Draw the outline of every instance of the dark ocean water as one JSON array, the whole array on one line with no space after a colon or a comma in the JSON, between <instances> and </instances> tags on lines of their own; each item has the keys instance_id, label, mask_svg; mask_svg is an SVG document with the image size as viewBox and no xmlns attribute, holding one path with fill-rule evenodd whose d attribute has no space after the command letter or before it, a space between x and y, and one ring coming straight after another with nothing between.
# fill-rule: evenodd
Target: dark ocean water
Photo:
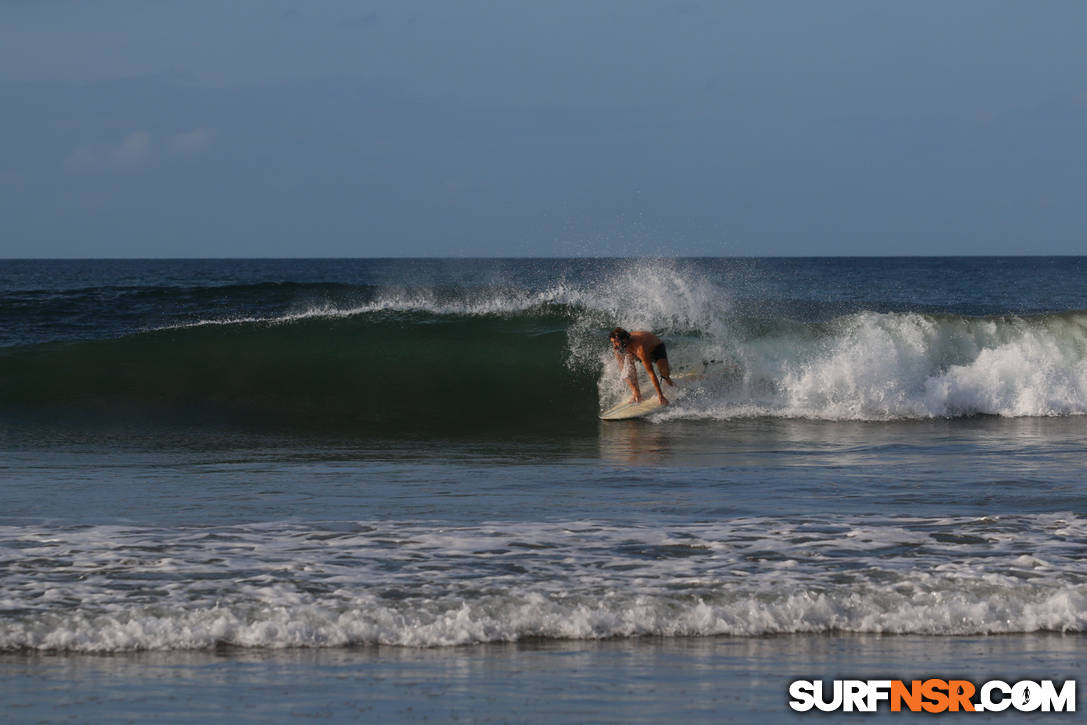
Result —
<instances>
[{"instance_id":1,"label":"dark ocean water","mask_svg":"<svg viewBox=\"0 0 1087 725\"><path fill-rule=\"evenodd\" d=\"M754 643L765 637L836 637L878 676L911 664L916 638L1031 637L1032 674L1080 675L1087 614L1087 258L856 259L0 261L0 651L8 671L34 681L43 655L68 657L82 683L97 670L76 665L89 655L166 657L211 678L191 657L231 651L237 662L285 650L356 652L394 672L414 671L403 653L449 648L505 669L513 661L505 647L587 647L609 641L662 660L661 685L724 640ZM667 342L673 368L702 374L647 420L603 424L596 413L624 395L605 338L616 324L655 331ZM610 699L602 696L555 719L610 719ZM749 710L783 713L785 687L776 680ZM797 647L760 650L764 668L785 673ZM596 681L545 669L544 684L564 688ZM975 670L993 653L953 656ZM394 689L382 695L402 704L419 693ZM723 687L746 676L724 666ZM40 715L45 702L26 695L28 711ZM317 677L328 657L294 677Z\"/></svg>"}]
</instances>

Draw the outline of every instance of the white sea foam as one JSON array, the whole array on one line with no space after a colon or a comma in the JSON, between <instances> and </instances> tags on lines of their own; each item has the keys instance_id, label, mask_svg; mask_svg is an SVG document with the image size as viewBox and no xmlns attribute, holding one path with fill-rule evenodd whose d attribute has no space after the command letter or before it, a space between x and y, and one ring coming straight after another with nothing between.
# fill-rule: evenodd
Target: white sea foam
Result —
<instances>
[{"instance_id":1,"label":"white sea foam","mask_svg":"<svg viewBox=\"0 0 1087 725\"><path fill-rule=\"evenodd\" d=\"M845 632L934 635L1049 631L1082 632L1087 624L1087 591L1081 585L1050 592L1003 590L998 597L967 591L884 592L875 588L847 593L803 591L774 597L746 594L711 600L653 596L611 596L601 599L528 592L515 595L430 601L414 607L389 603L364 594L346 600L322 600L296 605L227 604L175 610L133 608L95 615L76 612L18 619L0 624L0 648L92 652L211 648L222 644L261 648L328 647L368 644L428 647L516 641L531 638L562 639L595 639L648 636L754 636L779 633Z\"/></svg>"},{"instance_id":2,"label":"white sea foam","mask_svg":"<svg viewBox=\"0 0 1087 725\"><path fill-rule=\"evenodd\" d=\"M985 414L1005 416L1049 416L1087 413L1087 315L1071 315L1046 319L939 319L919 314L881 314L867 311L835 320L828 335L809 342L789 338L749 340L738 344L734 353L743 376L739 380L724 381L706 399L698 414L707 416L760 415L841 420L881 420Z\"/></svg>"},{"instance_id":3,"label":"white sea foam","mask_svg":"<svg viewBox=\"0 0 1087 725\"><path fill-rule=\"evenodd\" d=\"M616 526L596 522L504 523L459 527L423 522L367 522L306 526L298 523L170 530L115 527L52 529L16 526L0 527L7 575L0 596L0 649L95 651L207 648L223 643L246 647L319 647L355 644L387 644L424 647L543 638L587 639L646 636L696 636L839 631L886 633L955 634L1087 630L1087 573L1080 555L1087 522L1071 513L995 518L815 517L803 519L755 518L664 527Z\"/></svg>"}]
</instances>

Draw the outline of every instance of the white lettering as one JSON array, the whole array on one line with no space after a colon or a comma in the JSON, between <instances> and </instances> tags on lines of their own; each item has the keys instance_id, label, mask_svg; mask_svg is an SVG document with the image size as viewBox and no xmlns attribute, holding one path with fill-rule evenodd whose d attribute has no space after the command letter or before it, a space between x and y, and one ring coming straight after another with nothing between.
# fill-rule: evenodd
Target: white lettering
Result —
<instances>
[{"instance_id":1,"label":"white lettering","mask_svg":"<svg viewBox=\"0 0 1087 725\"><path fill-rule=\"evenodd\" d=\"M1041 684L1043 696L1043 711L1072 712L1076 711L1076 684L1075 680L1064 681L1060 692L1058 693L1053 682L1045 679Z\"/></svg>"},{"instance_id":2,"label":"white lettering","mask_svg":"<svg viewBox=\"0 0 1087 725\"><path fill-rule=\"evenodd\" d=\"M891 680L868 680L867 711L872 712L877 711L879 701L889 700L891 684Z\"/></svg>"},{"instance_id":3,"label":"white lettering","mask_svg":"<svg viewBox=\"0 0 1087 725\"><path fill-rule=\"evenodd\" d=\"M1041 706L1041 688L1039 684L1028 680L1016 682L1012 689L1011 697L1013 706L1019 711L1028 712L1036 710Z\"/></svg>"},{"instance_id":4,"label":"white lettering","mask_svg":"<svg viewBox=\"0 0 1087 725\"><path fill-rule=\"evenodd\" d=\"M868 711L866 704L866 699L867 685L865 681L859 680L846 680L843 682L844 688L843 696L844 706L844 711L848 712L859 711Z\"/></svg>"},{"instance_id":5,"label":"white lettering","mask_svg":"<svg viewBox=\"0 0 1087 725\"><path fill-rule=\"evenodd\" d=\"M829 702L823 699L823 681L815 681L815 706L820 710L826 712L831 712L841 707L843 700L842 681L838 680L833 680L833 697Z\"/></svg>"},{"instance_id":6,"label":"white lettering","mask_svg":"<svg viewBox=\"0 0 1087 725\"><path fill-rule=\"evenodd\" d=\"M789 689L789 693L792 699L789 704L794 711L805 712L811 709L815 705L814 689L814 685L811 681L801 680L797 680L792 682Z\"/></svg>"},{"instance_id":7,"label":"white lettering","mask_svg":"<svg viewBox=\"0 0 1087 725\"><path fill-rule=\"evenodd\" d=\"M1005 710L1011 705L1011 700L1009 696L1012 690L1011 686L1006 682L999 680L993 680L984 684L980 692L980 698L984 711L992 711L997 712ZM992 694L994 690L1002 693L1001 699L993 701Z\"/></svg>"}]
</instances>

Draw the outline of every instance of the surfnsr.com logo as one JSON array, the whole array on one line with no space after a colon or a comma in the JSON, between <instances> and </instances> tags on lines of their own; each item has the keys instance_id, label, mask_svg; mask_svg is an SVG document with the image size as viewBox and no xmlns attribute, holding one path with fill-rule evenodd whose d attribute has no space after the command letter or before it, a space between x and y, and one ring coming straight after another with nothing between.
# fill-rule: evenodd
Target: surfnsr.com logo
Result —
<instances>
[{"instance_id":1,"label":"surfnsr.com logo","mask_svg":"<svg viewBox=\"0 0 1087 725\"><path fill-rule=\"evenodd\" d=\"M815 709L820 711L873 712L885 705L893 712L905 711L934 713L953 712L998 712L1010 709L1022 712L1074 712L1076 708L1076 680L1067 680L1059 685L1051 680L1026 680L1010 683L1000 680L991 680L979 685L966 680L929 678L925 680L833 680L825 686L822 680L795 680L789 686L790 706L794 711L805 712Z\"/></svg>"}]
</instances>

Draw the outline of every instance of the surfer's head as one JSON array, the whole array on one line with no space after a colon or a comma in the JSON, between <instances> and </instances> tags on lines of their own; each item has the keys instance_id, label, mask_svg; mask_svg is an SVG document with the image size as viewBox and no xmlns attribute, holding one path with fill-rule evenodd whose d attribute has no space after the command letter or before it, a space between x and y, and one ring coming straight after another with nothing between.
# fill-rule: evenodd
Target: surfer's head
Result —
<instances>
[{"instance_id":1,"label":"surfer's head","mask_svg":"<svg viewBox=\"0 0 1087 725\"><path fill-rule=\"evenodd\" d=\"M625 349L631 338L630 333L623 328L617 327L610 332L609 336L613 349L620 350Z\"/></svg>"}]
</instances>

